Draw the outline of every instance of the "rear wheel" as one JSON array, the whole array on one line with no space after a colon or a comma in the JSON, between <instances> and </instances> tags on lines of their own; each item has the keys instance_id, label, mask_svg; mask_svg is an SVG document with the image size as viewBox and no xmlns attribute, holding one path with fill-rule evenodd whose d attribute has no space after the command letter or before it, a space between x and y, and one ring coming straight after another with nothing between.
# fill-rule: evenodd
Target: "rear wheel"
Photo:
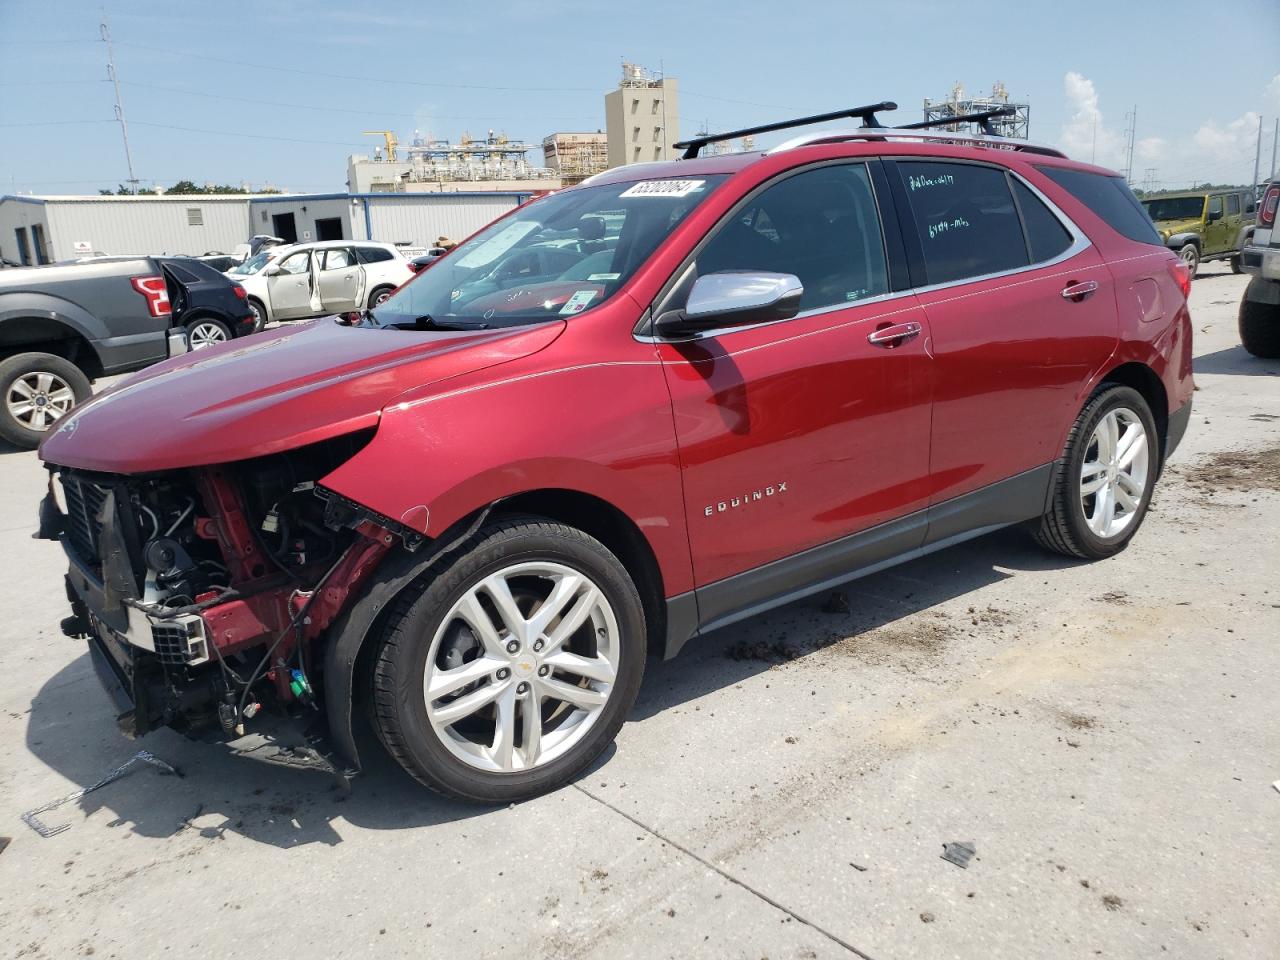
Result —
<instances>
[{"instance_id":1,"label":"rear wheel","mask_svg":"<svg viewBox=\"0 0 1280 960\"><path fill-rule=\"evenodd\" d=\"M368 308L373 308L385 302L391 296L394 291L394 287L384 286L374 289L371 293L368 300Z\"/></svg>"},{"instance_id":2,"label":"rear wheel","mask_svg":"<svg viewBox=\"0 0 1280 960\"><path fill-rule=\"evenodd\" d=\"M93 393L89 380L78 368L64 358L44 353L26 353L13 356L0 363L0 388L4 401L0 411L0 438L23 449L34 449L57 421L77 404L88 398Z\"/></svg>"},{"instance_id":3,"label":"rear wheel","mask_svg":"<svg viewBox=\"0 0 1280 960\"><path fill-rule=\"evenodd\" d=\"M485 802L507 802L529 798L567 783L593 761L615 737L635 699L644 668L645 619L637 591L618 559L597 540L574 528L531 517L491 523L413 584L389 613L373 669L374 719L379 738L402 766L419 781L448 796Z\"/></svg>"},{"instance_id":4,"label":"rear wheel","mask_svg":"<svg viewBox=\"0 0 1280 960\"><path fill-rule=\"evenodd\" d=\"M264 329L267 321L267 316L265 308L260 302L253 298L249 298L247 302L250 311L254 318L253 332L259 332Z\"/></svg>"},{"instance_id":5,"label":"rear wheel","mask_svg":"<svg viewBox=\"0 0 1280 960\"><path fill-rule=\"evenodd\" d=\"M1242 270L1240 256L1239 254L1231 256L1230 261L1230 268L1233 274L1241 274Z\"/></svg>"},{"instance_id":6,"label":"rear wheel","mask_svg":"<svg viewBox=\"0 0 1280 960\"><path fill-rule=\"evenodd\" d=\"M1200 262L1200 251L1196 244L1190 242L1183 245L1179 251L1178 255L1188 269L1190 278L1194 279L1197 273Z\"/></svg>"},{"instance_id":7,"label":"rear wheel","mask_svg":"<svg viewBox=\"0 0 1280 960\"><path fill-rule=\"evenodd\" d=\"M1130 387L1105 384L1086 404L1073 427L1056 470L1052 502L1034 535L1045 548L1080 559L1100 559L1119 553L1134 535L1144 518L1159 469L1159 440L1151 410L1142 396Z\"/></svg>"},{"instance_id":8,"label":"rear wheel","mask_svg":"<svg viewBox=\"0 0 1280 960\"><path fill-rule=\"evenodd\" d=\"M193 320L187 324L189 343L191 351L202 349L230 340L232 336L230 328L220 320L208 317Z\"/></svg>"},{"instance_id":9,"label":"rear wheel","mask_svg":"<svg viewBox=\"0 0 1280 960\"><path fill-rule=\"evenodd\" d=\"M1260 358L1271 359L1280 358L1280 305L1262 303L1245 299L1241 302L1238 318L1239 332L1243 346L1251 354Z\"/></svg>"}]
</instances>

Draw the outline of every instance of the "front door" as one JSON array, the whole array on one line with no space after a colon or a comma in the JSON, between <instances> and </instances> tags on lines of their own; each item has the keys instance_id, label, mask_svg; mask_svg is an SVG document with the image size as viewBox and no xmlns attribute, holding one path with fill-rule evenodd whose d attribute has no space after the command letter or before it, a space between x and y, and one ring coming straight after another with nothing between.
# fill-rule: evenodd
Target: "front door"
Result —
<instances>
[{"instance_id":1,"label":"front door","mask_svg":"<svg viewBox=\"0 0 1280 960\"><path fill-rule=\"evenodd\" d=\"M935 365L931 467L934 504L988 488L993 523L1032 515L1042 506L1048 465L1060 455L1065 432L1084 401L1079 392L1114 350L1117 334L1114 281L1099 252L1036 191L1003 168L974 163L897 161L899 192L910 211L908 239L922 274L919 298L929 319ZM947 533L941 520L930 529L931 540Z\"/></svg>"},{"instance_id":2,"label":"front door","mask_svg":"<svg viewBox=\"0 0 1280 960\"><path fill-rule=\"evenodd\" d=\"M363 305L364 279L364 270L356 261L353 251L349 247L323 249L315 253L318 264L319 289L323 312L342 312L354 310Z\"/></svg>"},{"instance_id":3,"label":"front door","mask_svg":"<svg viewBox=\"0 0 1280 960\"><path fill-rule=\"evenodd\" d=\"M280 263L278 272L267 278L268 295L272 314L275 319L297 319L316 315L322 312L322 305L312 263L312 253L306 249L285 257Z\"/></svg>"},{"instance_id":4,"label":"front door","mask_svg":"<svg viewBox=\"0 0 1280 960\"><path fill-rule=\"evenodd\" d=\"M842 550L848 536L926 506L930 420L930 371L924 315L912 293L890 291L888 261L871 173L863 162L808 167L763 186L725 217L660 309L681 307L695 276L735 270L780 272L797 276L805 287L799 316L785 322L725 329L685 342L657 343L671 394L683 477L688 526L701 619L706 624L830 575L832 552L826 547L794 559L793 555L823 544ZM924 526L916 525L892 542L895 552L919 545ZM889 326L915 334L877 344L872 335Z\"/></svg>"},{"instance_id":5,"label":"front door","mask_svg":"<svg viewBox=\"0 0 1280 960\"><path fill-rule=\"evenodd\" d=\"M1206 223L1202 255L1207 256L1215 255L1227 251L1234 237L1228 239L1229 227L1225 207L1225 195L1213 195L1209 198L1206 216Z\"/></svg>"}]
</instances>

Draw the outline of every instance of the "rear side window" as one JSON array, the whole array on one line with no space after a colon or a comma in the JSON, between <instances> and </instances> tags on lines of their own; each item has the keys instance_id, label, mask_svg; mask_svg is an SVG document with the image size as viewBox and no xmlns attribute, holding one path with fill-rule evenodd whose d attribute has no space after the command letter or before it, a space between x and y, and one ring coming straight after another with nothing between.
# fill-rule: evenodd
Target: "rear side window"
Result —
<instances>
[{"instance_id":1,"label":"rear side window","mask_svg":"<svg viewBox=\"0 0 1280 960\"><path fill-rule=\"evenodd\" d=\"M868 172L863 164L843 164L806 170L768 186L721 225L696 258L697 275L726 271L768 271L795 275L804 287L801 310L847 304L888 292L885 252L876 204Z\"/></svg>"},{"instance_id":2,"label":"rear side window","mask_svg":"<svg viewBox=\"0 0 1280 960\"><path fill-rule=\"evenodd\" d=\"M185 283L192 283L199 282L201 278L195 275L191 270L173 263L168 263L167 266L174 278Z\"/></svg>"},{"instance_id":3,"label":"rear side window","mask_svg":"<svg viewBox=\"0 0 1280 960\"><path fill-rule=\"evenodd\" d=\"M393 254L389 251L383 248L375 247L355 247L358 260L363 263L373 263L393 260Z\"/></svg>"},{"instance_id":4,"label":"rear side window","mask_svg":"<svg viewBox=\"0 0 1280 960\"><path fill-rule=\"evenodd\" d=\"M1125 182L1121 177L1039 165L1038 170L1066 190L1118 233L1134 241L1164 246L1150 219Z\"/></svg>"},{"instance_id":5,"label":"rear side window","mask_svg":"<svg viewBox=\"0 0 1280 960\"><path fill-rule=\"evenodd\" d=\"M1227 195L1227 211L1228 215L1239 215L1241 212L1240 195L1236 194Z\"/></svg>"},{"instance_id":6,"label":"rear side window","mask_svg":"<svg viewBox=\"0 0 1280 960\"><path fill-rule=\"evenodd\" d=\"M1014 179L1013 184L1014 193L1021 213L1033 264L1053 259L1068 249L1072 242L1072 236L1051 210L1022 182Z\"/></svg>"},{"instance_id":7,"label":"rear side window","mask_svg":"<svg viewBox=\"0 0 1280 960\"><path fill-rule=\"evenodd\" d=\"M923 252L927 283L933 285L996 273L1028 265L1030 261L1020 219L1004 171L979 165L935 162L899 161L897 165Z\"/></svg>"}]
</instances>

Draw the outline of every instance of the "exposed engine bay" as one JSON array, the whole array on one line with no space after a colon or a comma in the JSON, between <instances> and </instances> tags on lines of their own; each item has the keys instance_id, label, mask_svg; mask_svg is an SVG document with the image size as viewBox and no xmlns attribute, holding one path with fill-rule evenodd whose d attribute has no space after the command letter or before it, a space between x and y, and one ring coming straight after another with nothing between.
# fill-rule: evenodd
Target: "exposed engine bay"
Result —
<instances>
[{"instance_id":1,"label":"exposed engine bay","mask_svg":"<svg viewBox=\"0 0 1280 960\"><path fill-rule=\"evenodd\" d=\"M74 612L62 625L65 634L89 639L94 665L121 705L120 727L134 736L165 725L192 735L240 735L262 709L297 717L318 709L320 660L316 642L387 552L399 544L415 550L423 538L388 518L379 517L317 485L317 480L354 455L372 436L365 432L254 460L147 476L106 475L51 466L50 493L42 505L40 537L61 540L71 562L66 589Z\"/></svg>"}]
</instances>

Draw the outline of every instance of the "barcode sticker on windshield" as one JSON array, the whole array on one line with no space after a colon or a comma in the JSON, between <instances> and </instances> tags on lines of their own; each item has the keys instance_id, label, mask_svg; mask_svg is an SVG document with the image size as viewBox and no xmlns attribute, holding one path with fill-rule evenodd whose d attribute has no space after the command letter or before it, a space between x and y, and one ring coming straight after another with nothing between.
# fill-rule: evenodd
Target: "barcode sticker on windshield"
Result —
<instances>
[{"instance_id":1,"label":"barcode sticker on windshield","mask_svg":"<svg viewBox=\"0 0 1280 960\"><path fill-rule=\"evenodd\" d=\"M597 291L593 290L578 290L572 295L564 305L559 312L562 315L570 315L579 313L586 309L591 300L597 295Z\"/></svg>"},{"instance_id":2,"label":"barcode sticker on windshield","mask_svg":"<svg viewBox=\"0 0 1280 960\"><path fill-rule=\"evenodd\" d=\"M678 179L674 180L656 180L637 183L620 194L619 198L640 197L683 197L695 192L705 184L704 180Z\"/></svg>"}]
</instances>

